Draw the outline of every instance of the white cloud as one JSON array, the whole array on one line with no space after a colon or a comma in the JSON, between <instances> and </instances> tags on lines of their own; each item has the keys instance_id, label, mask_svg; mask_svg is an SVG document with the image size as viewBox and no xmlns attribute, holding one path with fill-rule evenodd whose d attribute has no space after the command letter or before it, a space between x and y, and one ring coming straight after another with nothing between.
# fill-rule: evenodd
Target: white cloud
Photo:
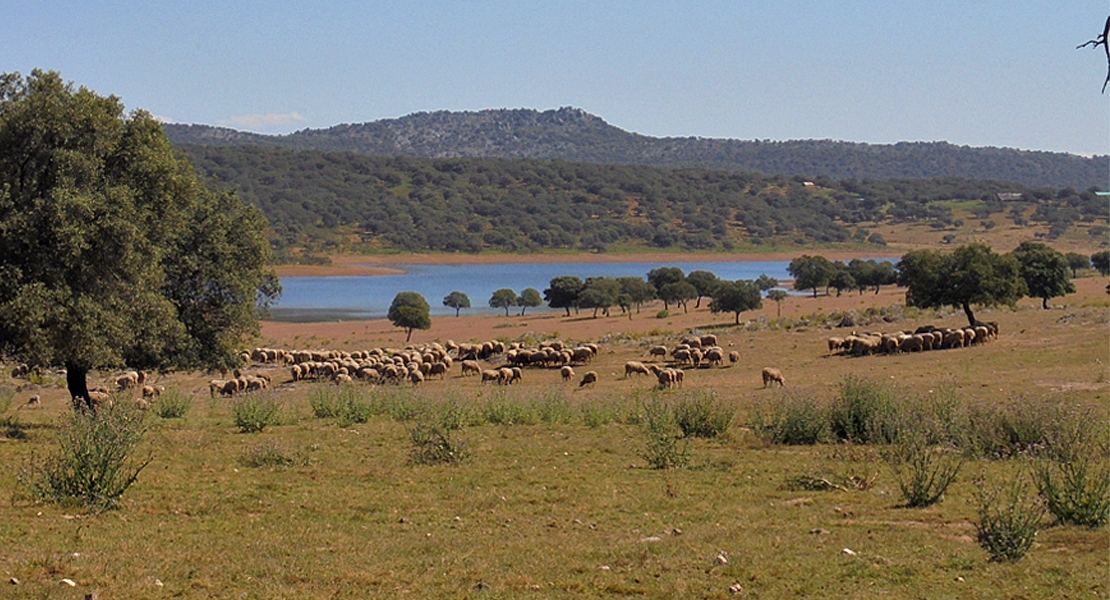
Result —
<instances>
[{"instance_id":1,"label":"white cloud","mask_svg":"<svg viewBox=\"0 0 1110 600\"><path fill-rule=\"evenodd\" d=\"M297 112L284 113L253 114L236 116L220 121L220 125L250 130L260 130L265 131L284 128L294 124L304 122L306 117Z\"/></svg>"},{"instance_id":2,"label":"white cloud","mask_svg":"<svg viewBox=\"0 0 1110 600\"><path fill-rule=\"evenodd\" d=\"M151 115L153 119L160 123L169 124L173 124L178 122L171 117L153 114L155 115Z\"/></svg>"}]
</instances>

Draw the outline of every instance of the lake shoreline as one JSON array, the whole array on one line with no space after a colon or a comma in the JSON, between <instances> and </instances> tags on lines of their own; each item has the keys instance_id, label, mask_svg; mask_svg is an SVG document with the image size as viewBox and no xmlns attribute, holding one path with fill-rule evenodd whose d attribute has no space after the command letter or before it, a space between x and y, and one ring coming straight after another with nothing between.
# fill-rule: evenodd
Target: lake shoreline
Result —
<instances>
[{"instance_id":1,"label":"lake shoreline","mask_svg":"<svg viewBox=\"0 0 1110 600\"><path fill-rule=\"evenodd\" d=\"M832 260L848 260L864 254L878 258L896 259L901 257L901 252L880 248L873 251L849 250L824 250L765 253L665 253L608 254L586 253L562 254L433 254L425 253L382 255L330 255L331 265L278 265L273 268L279 277L328 277L394 275L406 273L396 265L418 264L427 265L511 264L530 263L656 263L663 265L686 262L754 262L789 261L803 255L819 255Z\"/></svg>"}]
</instances>

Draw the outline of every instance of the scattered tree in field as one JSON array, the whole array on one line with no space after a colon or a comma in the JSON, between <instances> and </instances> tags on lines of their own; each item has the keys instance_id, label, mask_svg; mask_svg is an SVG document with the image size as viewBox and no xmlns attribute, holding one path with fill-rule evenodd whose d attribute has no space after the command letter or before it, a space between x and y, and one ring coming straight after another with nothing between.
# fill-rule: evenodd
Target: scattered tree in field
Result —
<instances>
[{"instance_id":1,"label":"scattered tree in field","mask_svg":"<svg viewBox=\"0 0 1110 600\"><path fill-rule=\"evenodd\" d=\"M594 310L593 317L597 318L599 310L608 317L610 308L618 303L618 297L621 293L621 286L615 278L607 277L591 277L586 280L583 290L579 296L579 305L584 308L590 308Z\"/></svg>"},{"instance_id":2,"label":"scattered tree in field","mask_svg":"<svg viewBox=\"0 0 1110 600\"><path fill-rule=\"evenodd\" d=\"M659 298L663 300L665 304L665 309L669 309L669 304L675 304L682 307L684 313L686 313L688 301L692 300L698 296L696 288L685 280L673 283L669 283L663 286L659 294Z\"/></svg>"},{"instance_id":3,"label":"scattered tree in field","mask_svg":"<svg viewBox=\"0 0 1110 600\"><path fill-rule=\"evenodd\" d=\"M787 291L783 289L772 289L767 292L767 298L775 302L777 306L777 317L781 317L781 303L789 296Z\"/></svg>"},{"instance_id":4,"label":"scattered tree in field","mask_svg":"<svg viewBox=\"0 0 1110 600\"><path fill-rule=\"evenodd\" d=\"M387 315L393 325L407 330L406 342L411 341L411 334L414 329L426 330L431 328L430 311L430 306L424 297L416 292L407 291L398 293L392 302Z\"/></svg>"},{"instance_id":5,"label":"scattered tree in field","mask_svg":"<svg viewBox=\"0 0 1110 600\"><path fill-rule=\"evenodd\" d=\"M686 282L692 285L695 289L697 293L695 308L700 308L700 302L703 297L711 297L715 287L720 283L719 277L714 273L704 270L694 270L686 276Z\"/></svg>"},{"instance_id":6,"label":"scattered tree in field","mask_svg":"<svg viewBox=\"0 0 1110 600\"><path fill-rule=\"evenodd\" d=\"M788 271L794 278L794 290L812 290L815 298L817 297L818 289L827 287L835 272L835 266L827 259L821 256L814 256L804 255L791 261L788 267Z\"/></svg>"},{"instance_id":7,"label":"scattered tree in field","mask_svg":"<svg viewBox=\"0 0 1110 600\"><path fill-rule=\"evenodd\" d=\"M743 311L759 309L762 305L762 294L757 284L749 280L740 280L732 282L724 281L718 286L710 303L710 309L713 313L724 312L733 312L735 316L735 323L739 325L739 316Z\"/></svg>"},{"instance_id":8,"label":"scattered tree in field","mask_svg":"<svg viewBox=\"0 0 1110 600\"><path fill-rule=\"evenodd\" d=\"M681 268L675 267L659 267L648 272L646 277L648 282L656 289L656 293L659 294L664 286L668 284L681 282L685 280L685 275Z\"/></svg>"},{"instance_id":9,"label":"scattered tree in field","mask_svg":"<svg viewBox=\"0 0 1110 600\"><path fill-rule=\"evenodd\" d=\"M873 289L877 295L882 285L897 283L897 275L894 265L889 261L881 261L853 259L847 265L848 271L855 281L855 287L861 294L868 289Z\"/></svg>"},{"instance_id":10,"label":"scattered tree in field","mask_svg":"<svg viewBox=\"0 0 1110 600\"><path fill-rule=\"evenodd\" d=\"M550 308L563 308L566 312L566 317L570 316L572 308L578 309L579 303L579 297L585 286L585 282L581 278L574 276L559 276L551 280L550 287L544 290L544 298Z\"/></svg>"},{"instance_id":11,"label":"scattered tree in field","mask_svg":"<svg viewBox=\"0 0 1110 600\"><path fill-rule=\"evenodd\" d=\"M505 308L505 316L508 316L510 308L518 305L518 297L514 290L507 288L502 288L495 291L492 295L489 301L489 306L495 308Z\"/></svg>"},{"instance_id":12,"label":"scattered tree in field","mask_svg":"<svg viewBox=\"0 0 1110 600\"><path fill-rule=\"evenodd\" d=\"M1078 276L1078 271L1091 268L1091 263L1089 258L1085 255L1073 252L1065 253L1065 259L1068 263L1068 267L1072 270L1072 277L1075 278Z\"/></svg>"},{"instance_id":13,"label":"scattered tree in field","mask_svg":"<svg viewBox=\"0 0 1110 600\"><path fill-rule=\"evenodd\" d=\"M468 295L460 291L453 291L443 298L443 305L456 310L456 317L459 317L459 311L463 308L471 308L471 303Z\"/></svg>"},{"instance_id":14,"label":"scattered tree in field","mask_svg":"<svg viewBox=\"0 0 1110 600\"><path fill-rule=\"evenodd\" d=\"M642 304L656 298L656 291L654 287L643 278L631 276L616 278L621 287L621 295L626 296L629 308L634 304L638 313Z\"/></svg>"},{"instance_id":15,"label":"scattered tree in field","mask_svg":"<svg viewBox=\"0 0 1110 600\"><path fill-rule=\"evenodd\" d=\"M834 264L834 271L828 282L829 286L837 290L837 296L839 297L843 291L854 289L857 285L856 281L846 265L843 262L837 261Z\"/></svg>"},{"instance_id":16,"label":"scattered tree in field","mask_svg":"<svg viewBox=\"0 0 1110 600\"><path fill-rule=\"evenodd\" d=\"M761 291L765 292L779 286L779 283L777 279L766 274L761 274L754 282Z\"/></svg>"},{"instance_id":17,"label":"scattered tree in field","mask_svg":"<svg viewBox=\"0 0 1110 600\"><path fill-rule=\"evenodd\" d=\"M1098 272L1103 275L1110 275L1110 250L1105 250L1092 254L1090 259L1091 263Z\"/></svg>"},{"instance_id":18,"label":"scattered tree in field","mask_svg":"<svg viewBox=\"0 0 1110 600\"><path fill-rule=\"evenodd\" d=\"M26 79L17 73L0 75L0 275L0 353L32 364L66 366L68 388L76 409L92 409L86 378L89 370L127 366L148 369L181 368L227 368L238 363L237 350L257 329L258 314L281 292L276 276L265 266L270 255L262 213L230 194L210 191L187 162L177 157L160 124L145 111L125 114L122 102L64 82L58 73L35 70Z\"/></svg>"},{"instance_id":19,"label":"scattered tree in field","mask_svg":"<svg viewBox=\"0 0 1110 600\"><path fill-rule=\"evenodd\" d=\"M1025 282L1030 296L1042 299L1042 308L1048 309L1048 299L1076 292L1070 280L1068 263L1063 254L1041 243L1027 241L1022 243L1012 253L1019 263L1021 275Z\"/></svg>"},{"instance_id":20,"label":"scattered tree in field","mask_svg":"<svg viewBox=\"0 0 1110 600\"><path fill-rule=\"evenodd\" d=\"M539 291L533 288L525 288L518 299L518 303L522 309L520 315L524 316L525 312L528 307L537 307L542 305L543 299Z\"/></svg>"},{"instance_id":21,"label":"scattered tree in field","mask_svg":"<svg viewBox=\"0 0 1110 600\"><path fill-rule=\"evenodd\" d=\"M1001 255L994 252L985 244L977 243L960 247L950 254L929 250L915 250L904 255L898 265L899 284L908 287L907 304L924 308L950 306L963 309L971 326L978 324L972 310L973 305L986 306L1013 305L1026 294L1027 288L1021 276L1018 261L1011 255Z\"/></svg>"}]
</instances>

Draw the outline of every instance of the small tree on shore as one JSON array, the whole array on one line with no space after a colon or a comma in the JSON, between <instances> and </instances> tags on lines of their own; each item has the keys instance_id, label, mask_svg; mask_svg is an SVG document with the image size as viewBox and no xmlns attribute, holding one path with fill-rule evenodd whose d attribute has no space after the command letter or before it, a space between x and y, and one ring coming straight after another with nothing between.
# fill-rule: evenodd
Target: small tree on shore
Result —
<instances>
[{"instance_id":1,"label":"small tree on shore","mask_svg":"<svg viewBox=\"0 0 1110 600\"><path fill-rule=\"evenodd\" d=\"M505 316L509 316L509 309L518 304L518 297L514 290L507 288L502 288L495 291L492 295L489 301L489 306L495 308L505 308Z\"/></svg>"},{"instance_id":2,"label":"small tree on shore","mask_svg":"<svg viewBox=\"0 0 1110 600\"><path fill-rule=\"evenodd\" d=\"M459 317L459 311L463 308L471 308L471 303L468 295L460 291L454 291L443 298L443 305L456 310L456 317Z\"/></svg>"},{"instance_id":3,"label":"small tree on shore","mask_svg":"<svg viewBox=\"0 0 1110 600\"><path fill-rule=\"evenodd\" d=\"M388 312L388 317L393 325L407 330L406 342L411 340L412 330L417 329L426 330L431 328L430 311L430 306L420 293L408 291L398 293L395 297Z\"/></svg>"},{"instance_id":4,"label":"small tree on shore","mask_svg":"<svg viewBox=\"0 0 1110 600\"><path fill-rule=\"evenodd\" d=\"M781 303L789 296L787 291L783 289L772 289L767 292L767 298L775 302L777 306L777 317L781 317Z\"/></svg>"},{"instance_id":5,"label":"small tree on shore","mask_svg":"<svg viewBox=\"0 0 1110 600\"><path fill-rule=\"evenodd\" d=\"M1076 292L1070 280L1068 260L1061 253L1041 243L1028 241L1022 243L1012 253L1020 265L1020 273L1026 284L1030 296L1042 299L1042 308L1048 309L1048 299Z\"/></svg>"},{"instance_id":6,"label":"small tree on shore","mask_svg":"<svg viewBox=\"0 0 1110 600\"><path fill-rule=\"evenodd\" d=\"M525 312L528 307L537 307L542 305L543 299L539 291L533 288L525 288L518 299L518 305L521 306L521 311L520 315L524 316Z\"/></svg>"}]
</instances>

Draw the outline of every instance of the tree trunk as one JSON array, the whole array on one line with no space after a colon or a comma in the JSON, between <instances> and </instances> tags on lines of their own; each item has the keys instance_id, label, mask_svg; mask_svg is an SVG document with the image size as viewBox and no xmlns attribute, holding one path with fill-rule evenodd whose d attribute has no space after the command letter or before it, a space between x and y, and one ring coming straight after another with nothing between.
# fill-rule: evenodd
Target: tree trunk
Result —
<instances>
[{"instance_id":1,"label":"tree trunk","mask_svg":"<svg viewBox=\"0 0 1110 600\"><path fill-rule=\"evenodd\" d=\"M739 318L740 312L736 312L738 313L735 313L735 324L738 325L739 325Z\"/></svg>"},{"instance_id":2,"label":"tree trunk","mask_svg":"<svg viewBox=\"0 0 1110 600\"><path fill-rule=\"evenodd\" d=\"M66 369L67 387L72 399L73 406L76 411L94 410L94 406L91 400L87 384L87 376L88 368L67 362L65 365Z\"/></svg>"},{"instance_id":3,"label":"tree trunk","mask_svg":"<svg viewBox=\"0 0 1110 600\"><path fill-rule=\"evenodd\" d=\"M969 321L969 325L972 327L975 327L977 323L969 303L965 302L961 305Z\"/></svg>"},{"instance_id":4,"label":"tree trunk","mask_svg":"<svg viewBox=\"0 0 1110 600\"><path fill-rule=\"evenodd\" d=\"M407 331L406 343L410 341L411 339L411 335L413 331L413 328L409 327Z\"/></svg>"},{"instance_id":5,"label":"tree trunk","mask_svg":"<svg viewBox=\"0 0 1110 600\"><path fill-rule=\"evenodd\" d=\"M1042 298L1042 308L1046 310L1050 309L1049 308L1047 301L1048 303L1048 298L1046 298L1048 297Z\"/></svg>"},{"instance_id":6,"label":"tree trunk","mask_svg":"<svg viewBox=\"0 0 1110 600\"><path fill-rule=\"evenodd\" d=\"M460 308L456 308L456 317L458 318L459 316Z\"/></svg>"},{"instance_id":7,"label":"tree trunk","mask_svg":"<svg viewBox=\"0 0 1110 600\"><path fill-rule=\"evenodd\" d=\"M569 306L567 307L565 307L566 313L566 317L568 317L568 319L571 315L571 310Z\"/></svg>"},{"instance_id":8,"label":"tree trunk","mask_svg":"<svg viewBox=\"0 0 1110 600\"><path fill-rule=\"evenodd\" d=\"M815 286L813 289L813 297L816 298L817 298L818 294L818 290Z\"/></svg>"}]
</instances>

